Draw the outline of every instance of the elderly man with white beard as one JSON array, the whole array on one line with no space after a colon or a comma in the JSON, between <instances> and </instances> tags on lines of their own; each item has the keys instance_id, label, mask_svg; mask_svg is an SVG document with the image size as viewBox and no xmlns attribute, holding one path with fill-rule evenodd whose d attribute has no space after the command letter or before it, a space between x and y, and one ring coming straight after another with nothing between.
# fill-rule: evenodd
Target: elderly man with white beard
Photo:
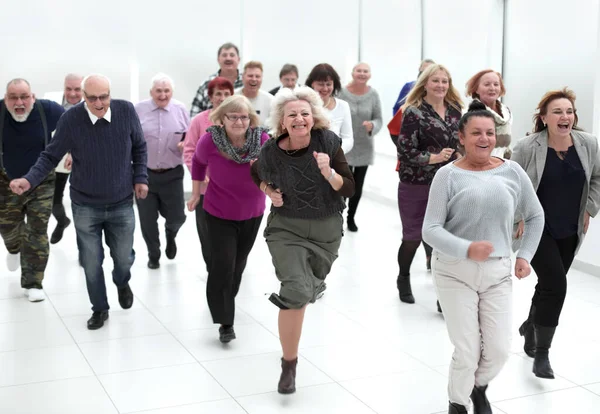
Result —
<instances>
[{"instance_id":1,"label":"elderly man with white beard","mask_svg":"<svg viewBox=\"0 0 600 414\"><path fill-rule=\"evenodd\" d=\"M64 111L63 107L54 102L42 99L36 100L28 81L17 77L7 84L4 99L0 101L0 232L8 253L6 262L9 271L13 272L21 268L21 286L24 290L25 295L32 302L38 302L45 299L42 285L49 254L49 247L47 230L52 208L55 183L55 174L53 170L42 178L40 185L20 195L13 194L9 185L11 180L22 176L35 164L39 156L51 140L51 134L56 128L59 119Z\"/></svg>"}]
</instances>

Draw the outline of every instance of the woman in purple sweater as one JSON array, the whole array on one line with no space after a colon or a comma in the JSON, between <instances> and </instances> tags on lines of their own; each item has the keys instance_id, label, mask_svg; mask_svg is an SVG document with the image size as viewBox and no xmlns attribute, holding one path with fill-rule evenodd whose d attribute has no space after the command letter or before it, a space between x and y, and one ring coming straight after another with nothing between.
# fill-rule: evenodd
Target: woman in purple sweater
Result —
<instances>
[{"instance_id":1,"label":"woman in purple sweater","mask_svg":"<svg viewBox=\"0 0 600 414\"><path fill-rule=\"evenodd\" d=\"M226 343L236 338L233 327L235 312L235 298L239 290L242 274L246 266L248 256L254 244L262 219L265 208L265 195L253 182L250 172L251 163L258 157L262 146L269 138L264 130L257 127L259 119L250 102L244 96L236 95L228 98L210 114L210 119L215 125L208 128L206 134L201 137L197 145L192 161L193 194L188 203L188 210L194 211L200 200L207 168L211 170L211 182L206 191L203 205L206 215L210 256L207 284L207 300L214 323L220 324L219 333L221 342Z\"/></svg>"}]
</instances>

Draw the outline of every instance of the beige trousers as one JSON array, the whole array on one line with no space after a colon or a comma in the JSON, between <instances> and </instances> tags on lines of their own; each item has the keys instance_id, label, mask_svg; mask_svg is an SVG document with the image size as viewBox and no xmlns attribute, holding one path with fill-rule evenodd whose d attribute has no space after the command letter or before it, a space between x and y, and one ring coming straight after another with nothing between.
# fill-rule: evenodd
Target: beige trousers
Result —
<instances>
[{"instance_id":1,"label":"beige trousers","mask_svg":"<svg viewBox=\"0 0 600 414\"><path fill-rule=\"evenodd\" d=\"M432 262L432 269L436 291L443 311L450 339L455 348L450 366L448 390L450 402L468 406L470 395L475 385L480 386L488 385L500 372L508 357L511 343L512 309L512 282L510 258L492 258L484 262L477 262L467 259L460 259L447 256L435 251Z\"/></svg>"}]
</instances>

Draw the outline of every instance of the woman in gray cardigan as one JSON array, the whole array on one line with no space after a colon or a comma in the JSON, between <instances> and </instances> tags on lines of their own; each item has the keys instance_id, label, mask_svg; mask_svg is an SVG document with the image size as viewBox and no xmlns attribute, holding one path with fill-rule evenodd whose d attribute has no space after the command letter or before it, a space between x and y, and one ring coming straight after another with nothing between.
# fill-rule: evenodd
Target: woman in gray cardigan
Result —
<instances>
[{"instance_id":1,"label":"woman in gray cardigan","mask_svg":"<svg viewBox=\"0 0 600 414\"><path fill-rule=\"evenodd\" d=\"M534 121L534 133L519 141L513 152L512 159L521 165L530 178L545 212L545 227L538 249L531 262L538 278L528 318L520 327L519 332L525 339L524 350L530 357L534 357L533 373L540 378L554 378L548 355L566 295L567 285L567 273L587 231L590 217L594 217L600 209L600 157L597 138L576 128L577 118L575 107L575 94L570 89L565 89L547 92L538 105ZM520 222L516 235L517 240L524 233Z\"/></svg>"},{"instance_id":2,"label":"woman in gray cardigan","mask_svg":"<svg viewBox=\"0 0 600 414\"><path fill-rule=\"evenodd\" d=\"M374 154L374 138L382 126L382 118L381 105L378 92L367 84L371 76L370 66L365 63L359 63L352 69L352 81L340 92L339 97L347 102L350 106L354 144L351 150L346 155L347 160L353 174L355 182L355 191L354 196L350 198L348 205L347 225L349 231L354 232L358 230L355 221L355 216L362 193L363 186L368 167L373 164Z\"/></svg>"}]
</instances>

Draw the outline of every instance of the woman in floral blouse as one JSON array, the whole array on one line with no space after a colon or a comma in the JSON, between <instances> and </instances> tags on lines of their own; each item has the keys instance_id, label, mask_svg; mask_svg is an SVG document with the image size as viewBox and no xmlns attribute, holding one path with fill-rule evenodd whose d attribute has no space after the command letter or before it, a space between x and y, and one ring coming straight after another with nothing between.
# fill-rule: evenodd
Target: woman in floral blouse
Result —
<instances>
[{"instance_id":1,"label":"woman in floral blouse","mask_svg":"<svg viewBox=\"0 0 600 414\"><path fill-rule=\"evenodd\" d=\"M428 67L419 78L415 86L409 94L403 107L403 121L397 145L400 163L399 173L400 181L398 188L398 202L403 232L402 242L398 252L399 273L397 284L401 302L414 303L410 280L410 268L417 249L422 241L421 231L429 194L430 185L437 170L460 156L457 152L458 146L458 123L461 117L462 101L458 92L453 85L450 73L444 66L436 64ZM425 244L427 255L427 267L430 268L431 247Z\"/></svg>"}]
</instances>

